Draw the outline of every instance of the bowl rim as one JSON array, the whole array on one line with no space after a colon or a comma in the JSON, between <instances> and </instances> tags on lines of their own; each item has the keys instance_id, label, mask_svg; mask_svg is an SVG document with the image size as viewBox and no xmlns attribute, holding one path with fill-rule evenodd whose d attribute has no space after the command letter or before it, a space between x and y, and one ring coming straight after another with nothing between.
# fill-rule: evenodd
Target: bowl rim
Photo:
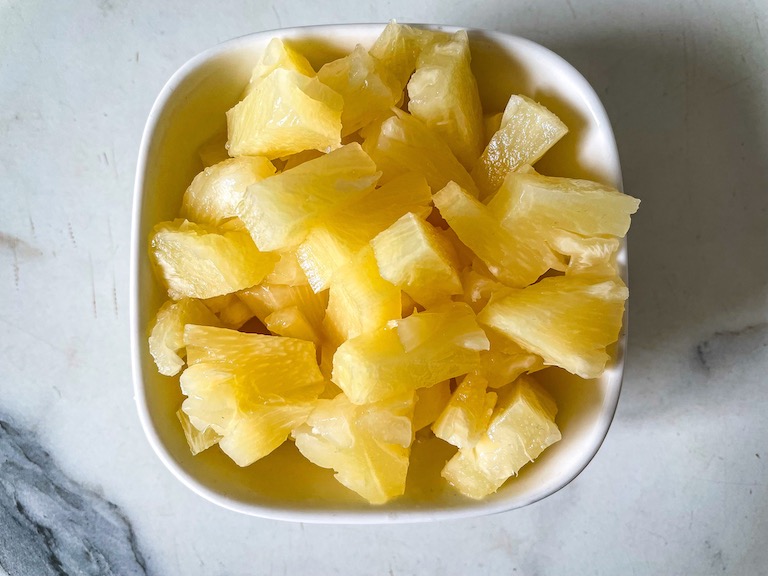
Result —
<instances>
[{"instance_id":1,"label":"bowl rim","mask_svg":"<svg viewBox=\"0 0 768 576\"><path fill-rule=\"evenodd\" d=\"M144 189L150 146L160 118L178 87L188 75L214 57L247 45L256 38L289 37L293 35L326 34L341 30L359 30L363 33L381 32L387 23L348 23L301 26L272 29L239 36L222 42L195 55L179 67L166 82L153 103L143 130L137 161L133 193L130 254L130 283L129 288L131 361L134 398L140 423L153 451L171 473L190 490L214 504L233 511L260 518L318 524L358 524L413 523L476 517L500 513L530 505L559 491L576 479L592 461L604 442L616 412L623 383L627 341L629 300L625 304L625 311L612 368L617 372L616 384L607 389L599 416L593 427L594 435L599 437L584 458L568 470L569 475L552 487L535 490L518 498L493 501L467 501L465 506L448 508L388 509L384 506L361 510L303 510L284 506L247 503L231 498L204 485L183 469L163 443L151 420L141 360L145 329L139 325L140 301L139 271L142 257L141 245L142 211L145 196ZM560 55L536 42L517 35L477 28L431 24L406 23L414 27L453 32L464 30L503 45L511 42L524 49L544 56L558 63L579 87L581 95L615 154L616 165L611 167L614 171L616 188L623 190L620 159L611 123L603 105L594 89L582 74ZM621 279L629 286L626 238L621 238L621 250L625 258Z\"/></svg>"}]
</instances>

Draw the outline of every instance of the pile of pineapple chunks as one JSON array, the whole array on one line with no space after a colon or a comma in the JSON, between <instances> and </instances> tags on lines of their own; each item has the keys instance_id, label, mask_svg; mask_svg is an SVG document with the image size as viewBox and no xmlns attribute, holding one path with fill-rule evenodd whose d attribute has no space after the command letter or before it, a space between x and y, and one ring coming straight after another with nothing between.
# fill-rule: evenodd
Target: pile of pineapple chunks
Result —
<instances>
[{"instance_id":1,"label":"pile of pineapple chunks","mask_svg":"<svg viewBox=\"0 0 768 576\"><path fill-rule=\"evenodd\" d=\"M169 295L153 322L148 346L162 375L179 377L184 400L177 414L193 454L216 445L239 466L250 466L290 438L303 456L319 466L335 470L338 481L374 505L404 494L411 447L416 438L431 434L458 448L441 473L459 493L478 500L492 493L559 438L555 402L530 374L554 365L586 379L600 377L609 358L606 347L618 339L627 291L617 271L615 256L639 201L596 182L539 175L531 166L568 131L556 115L526 96L512 94L503 113L484 114L471 68L468 34L422 30L391 22L369 50L361 46L315 71L304 56L279 38L272 41L256 64L241 101L227 112L227 143L215 138L200 150L204 166L184 195L179 219L158 224L150 237L150 257Z\"/></svg>"}]
</instances>

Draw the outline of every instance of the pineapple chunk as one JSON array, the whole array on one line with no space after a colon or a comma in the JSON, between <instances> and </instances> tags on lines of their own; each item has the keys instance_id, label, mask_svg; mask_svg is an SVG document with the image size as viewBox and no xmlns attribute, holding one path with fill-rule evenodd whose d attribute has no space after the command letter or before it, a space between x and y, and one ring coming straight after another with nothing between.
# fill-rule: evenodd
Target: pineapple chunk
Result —
<instances>
[{"instance_id":1,"label":"pineapple chunk","mask_svg":"<svg viewBox=\"0 0 768 576\"><path fill-rule=\"evenodd\" d=\"M479 322L498 330L527 350L541 356L546 364L559 366L572 373L587 379L600 377L609 358L605 348L617 340L621 326L625 300L629 293L619 278L600 278L577 275L544 278L537 283L521 290L512 290L502 298L492 301L478 316Z\"/></svg>"},{"instance_id":2,"label":"pineapple chunk","mask_svg":"<svg viewBox=\"0 0 768 576\"><path fill-rule=\"evenodd\" d=\"M365 126L379 116L386 113L398 100L401 94L393 90L378 73L376 62L362 46L358 45L349 55L324 65L317 74L318 79L342 96L344 103L341 117L342 125L342 137L350 134Z\"/></svg>"},{"instance_id":3,"label":"pineapple chunk","mask_svg":"<svg viewBox=\"0 0 768 576\"><path fill-rule=\"evenodd\" d=\"M510 477L517 474L521 467L535 459L548 447L561 439L561 435L554 421L557 408L551 397L530 377L521 377L512 384L499 391L499 397L487 430L474 446L461 449L444 467L442 476L461 493L471 498L480 499L495 491Z\"/></svg>"},{"instance_id":4,"label":"pineapple chunk","mask_svg":"<svg viewBox=\"0 0 768 576\"><path fill-rule=\"evenodd\" d=\"M513 95L508 102L501 121L501 127L493 136L480 157L472 173L475 180L482 193L481 199L493 194L502 184L507 174L526 164L534 164L548 150L567 133L568 129L562 121L545 107L522 95Z\"/></svg>"},{"instance_id":5,"label":"pineapple chunk","mask_svg":"<svg viewBox=\"0 0 768 576\"><path fill-rule=\"evenodd\" d=\"M236 294L230 294L232 300L218 312L218 316L223 326L232 329L239 329L249 320L255 316L248 306L238 298Z\"/></svg>"},{"instance_id":6,"label":"pineapple chunk","mask_svg":"<svg viewBox=\"0 0 768 576\"><path fill-rule=\"evenodd\" d=\"M439 301L448 299L453 295L462 293L462 287L457 270L457 257L452 252L452 246L443 240L434 227L412 213L407 213L388 228L376 236L371 242L381 276L406 292L421 305L426 307Z\"/></svg>"},{"instance_id":7,"label":"pineapple chunk","mask_svg":"<svg viewBox=\"0 0 768 576\"><path fill-rule=\"evenodd\" d=\"M238 292L238 298L244 302L261 322L267 325L269 317L277 312L295 307L311 328L313 334L318 335L322 334L322 325L328 303L328 292L314 293L309 286L270 285L263 282L263 284ZM288 317L277 315L270 320L277 325ZM289 316L293 313L284 313ZM310 339L315 341L315 337Z\"/></svg>"},{"instance_id":8,"label":"pineapple chunk","mask_svg":"<svg viewBox=\"0 0 768 576\"><path fill-rule=\"evenodd\" d=\"M340 483L361 496L372 504L382 504L404 493L413 433L412 424L413 396L360 406L352 403L341 393L331 400L319 400L305 424L293 431L296 446L307 459L319 466L336 470L335 477Z\"/></svg>"},{"instance_id":9,"label":"pineapple chunk","mask_svg":"<svg viewBox=\"0 0 768 576\"><path fill-rule=\"evenodd\" d=\"M433 431L437 437L461 449L470 448L476 444L487 429L497 398L497 394L493 392L486 392L487 382L484 378L475 374L470 374L465 377L451 396L448 404L432 426Z\"/></svg>"},{"instance_id":10,"label":"pineapple chunk","mask_svg":"<svg viewBox=\"0 0 768 576\"><path fill-rule=\"evenodd\" d=\"M416 390L413 423L413 429L416 432L433 424L443 411L447 405L451 397L451 380L446 380L429 387Z\"/></svg>"},{"instance_id":11,"label":"pineapple chunk","mask_svg":"<svg viewBox=\"0 0 768 576\"><path fill-rule=\"evenodd\" d=\"M366 247L352 261L338 270L335 275L329 291L328 306L324 323L325 331L332 346L337 346L349 339L375 330L384 326L390 320L399 318L401 310L401 294L399 289L381 277L371 247Z\"/></svg>"},{"instance_id":12,"label":"pineapple chunk","mask_svg":"<svg viewBox=\"0 0 768 576\"><path fill-rule=\"evenodd\" d=\"M503 116L502 112L494 114L485 114L483 117L483 149L485 148L492 138L495 133L500 129Z\"/></svg>"},{"instance_id":13,"label":"pineapple chunk","mask_svg":"<svg viewBox=\"0 0 768 576\"><path fill-rule=\"evenodd\" d=\"M328 289L334 274L340 268L351 261L355 253L362 248L364 244L335 233L334 229L327 224L313 228L296 250L298 261L312 289L317 292Z\"/></svg>"},{"instance_id":14,"label":"pineapple chunk","mask_svg":"<svg viewBox=\"0 0 768 576\"><path fill-rule=\"evenodd\" d=\"M474 313L465 303L453 304L414 314L380 329L362 334L343 343L337 350L333 360L332 381L340 387L354 404L363 404L410 393L419 388L431 386L445 380L470 372L479 366L479 351L489 348L488 340L476 322Z\"/></svg>"},{"instance_id":15,"label":"pineapple chunk","mask_svg":"<svg viewBox=\"0 0 768 576\"><path fill-rule=\"evenodd\" d=\"M182 406L192 425L200 431L211 429L222 437L219 442L221 449L240 466L246 466L271 452L285 440L292 429L301 424L310 413L313 403L323 389L323 378L316 363L315 348L312 343L290 338L243 333L226 329L187 325L184 334L189 366L181 375L182 392L187 396Z\"/></svg>"},{"instance_id":16,"label":"pineapple chunk","mask_svg":"<svg viewBox=\"0 0 768 576\"><path fill-rule=\"evenodd\" d=\"M308 77L313 77L315 73L312 67L304 56L288 45L282 40L278 38L273 38L269 43L253 70L249 82L245 90L244 97L253 92L260 82L270 75L275 69L283 69L293 71Z\"/></svg>"},{"instance_id":17,"label":"pineapple chunk","mask_svg":"<svg viewBox=\"0 0 768 576\"><path fill-rule=\"evenodd\" d=\"M226 160L204 170L195 177L183 197L181 212L182 216L197 223L217 226L229 219L237 216L236 209L248 186L275 173L275 167L264 157L239 157Z\"/></svg>"},{"instance_id":18,"label":"pineapple chunk","mask_svg":"<svg viewBox=\"0 0 768 576\"><path fill-rule=\"evenodd\" d=\"M363 147L383 173L382 181L387 182L397 175L407 171L413 171L424 176L432 190L440 190L450 181L454 181L477 197L479 193L472 178L464 167L456 158L448 145L419 120L408 114L395 109L396 115L385 120L378 126L371 124L363 133L365 137Z\"/></svg>"},{"instance_id":19,"label":"pineapple chunk","mask_svg":"<svg viewBox=\"0 0 768 576\"><path fill-rule=\"evenodd\" d=\"M408 83L409 112L437 134L448 144L457 159L468 169L472 169L482 151L483 131L482 109L476 80L470 68L471 57L467 32L462 30L453 35L449 41L433 44L421 52L417 64L416 70Z\"/></svg>"},{"instance_id":20,"label":"pineapple chunk","mask_svg":"<svg viewBox=\"0 0 768 576\"><path fill-rule=\"evenodd\" d=\"M619 239L612 237L585 237L561 231L550 243L553 249L569 259L565 273L566 275L583 274L606 277L618 276L618 269L616 261L616 255L620 246Z\"/></svg>"},{"instance_id":21,"label":"pineapple chunk","mask_svg":"<svg viewBox=\"0 0 768 576\"><path fill-rule=\"evenodd\" d=\"M278 68L262 79L248 95L227 113L228 133L229 137L227 148L231 156L249 155L266 157L270 160L311 149L326 151L340 146L341 120L343 101L341 96L315 78L310 78L296 71Z\"/></svg>"},{"instance_id":22,"label":"pineapple chunk","mask_svg":"<svg viewBox=\"0 0 768 576\"><path fill-rule=\"evenodd\" d=\"M279 252L279 259L276 263L273 271L264 278L263 282L266 284L278 284L292 286L301 286L308 285L308 280L299 262L296 250L292 249Z\"/></svg>"},{"instance_id":23,"label":"pineapple chunk","mask_svg":"<svg viewBox=\"0 0 768 576\"><path fill-rule=\"evenodd\" d=\"M148 342L150 352L154 359L160 374L172 376L178 373L184 365L184 344L183 340L184 326L188 324L197 324L213 326L220 326L219 320L200 300L183 299L176 302L172 301L166 301L159 310L152 325Z\"/></svg>"},{"instance_id":24,"label":"pineapple chunk","mask_svg":"<svg viewBox=\"0 0 768 576\"><path fill-rule=\"evenodd\" d=\"M475 372L486 379L489 388L499 388L514 381L522 374L535 372L544 368L544 363L541 357L528 351L497 331L489 328L485 330L490 343L490 349L480 353L480 367Z\"/></svg>"},{"instance_id":25,"label":"pineapple chunk","mask_svg":"<svg viewBox=\"0 0 768 576\"><path fill-rule=\"evenodd\" d=\"M218 443L222 437L210 428L206 428L204 431L200 431L192 425L187 414L180 409L175 413L180 423L192 455L196 455Z\"/></svg>"},{"instance_id":26,"label":"pineapple chunk","mask_svg":"<svg viewBox=\"0 0 768 576\"><path fill-rule=\"evenodd\" d=\"M435 205L461 241L475 253L485 263L492 274L507 284L518 287L523 287L533 283L548 269L555 258L547 248L537 243L531 244L520 238L502 226L491 210L462 189L456 183L452 182L432 197Z\"/></svg>"},{"instance_id":27,"label":"pineapple chunk","mask_svg":"<svg viewBox=\"0 0 768 576\"><path fill-rule=\"evenodd\" d=\"M250 232L257 246L264 251L287 249L300 243L314 226L322 222L325 217L364 196L372 190L380 175L371 159L357 143L351 143L317 159L311 160L287 171L259 182L249 187L238 209L238 214Z\"/></svg>"},{"instance_id":28,"label":"pineapple chunk","mask_svg":"<svg viewBox=\"0 0 768 576\"><path fill-rule=\"evenodd\" d=\"M317 330L312 325L297 306L292 306L280 309L270 314L265 318L264 323L270 332L276 335L311 341L316 344L320 344L321 337Z\"/></svg>"},{"instance_id":29,"label":"pineapple chunk","mask_svg":"<svg viewBox=\"0 0 768 576\"><path fill-rule=\"evenodd\" d=\"M236 230L219 233L210 228L194 224L185 220L177 220L157 225L150 239L150 251L152 259L167 287L169 296L176 300L187 297L203 299L230 293L259 283L274 267L277 258L272 254L261 252L257 249L247 232Z\"/></svg>"}]
</instances>

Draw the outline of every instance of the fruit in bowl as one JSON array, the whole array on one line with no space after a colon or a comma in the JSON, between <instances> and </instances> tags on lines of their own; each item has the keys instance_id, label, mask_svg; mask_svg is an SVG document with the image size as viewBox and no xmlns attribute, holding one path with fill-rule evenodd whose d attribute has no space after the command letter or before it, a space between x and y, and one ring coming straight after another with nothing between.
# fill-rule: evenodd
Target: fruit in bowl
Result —
<instances>
[{"instance_id":1,"label":"fruit in bowl","mask_svg":"<svg viewBox=\"0 0 768 576\"><path fill-rule=\"evenodd\" d=\"M578 73L543 48L510 36L413 27L392 23L382 26L295 29L268 40L264 35L242 38L191 61L165 89L149 122L138 170L134 249L134 346L139 410L152 444L169 467L191 487L217 503L252 514L309 520L380 519L382 512L404 519L431 517L488 512L524 504L557 489L576 475L599 446L615 406L620 380L620 331L626 297L623 240L638 202L609 184L619 184L618 162L599 102ZM603 115L570 137L578 141L570 148L564 146L572 109ZM545 105L535 99L542 87L561 91ZM561 171L531 167L543 157ZM520 86L523 69L539 81ZM139 337L139 326L150 326L149 344Z\"/></svg>"}]
</instances>

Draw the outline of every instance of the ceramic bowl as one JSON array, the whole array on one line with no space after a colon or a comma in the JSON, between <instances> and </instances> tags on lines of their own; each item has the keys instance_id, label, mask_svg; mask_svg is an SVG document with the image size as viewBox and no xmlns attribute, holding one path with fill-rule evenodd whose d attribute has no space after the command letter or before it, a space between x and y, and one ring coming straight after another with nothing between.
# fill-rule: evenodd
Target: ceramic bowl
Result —
<instances>
[{"instance_id":1,"label":"ceramic bowl","mask_svg":"<svg viewBox=\"0 0 768 576\"><path fill-rule=\"evenodd\" d=\"M563 488L585 468L603 442L615 411L621 387L626 329L612 350L613 360L600 380L582 381L554 368L541 373L544 386L554 395L559 407L557 419L563 438L494 494L479 502L457 495L440 477L440 469L453 450L438 440L419 442L413 448L406 495L385 505L373 507L335 481L331 471L318 468L303 459L290 441L267 457L249 467L240 469L215 447L195 457L190 454L175 414L183 399L176 380L158 375L146 343L147 327L165 296L153 274L148 257L147 238L154 224L176 217L184 190L201 167L197 152L202 143L225 129L225 111L236 103L258 57L272 37L287 39L307 56L315 68L352 50L357 43L369 47L384 27L380 24L301 27L262 32L231 40L193 57L176 72L161 91L149 115L140 148L135 183L132 232L131 311L132 363L136 405L144 431L154 451L175 477L198 494L220 506L249 515L304 522L369 523L429 521L497 513L528 505ZM534 42L515 36L479 30L469 30L474 67L486 111L502 111L510 93L524 93L546 105L568 125L571 131L536 166L546 174L590 178L621 187L620 165L612 129L601 102L585 78L562 58ZM626 282L626 252L624 246L619 259Z\"/></svg>"}]
</instances>

